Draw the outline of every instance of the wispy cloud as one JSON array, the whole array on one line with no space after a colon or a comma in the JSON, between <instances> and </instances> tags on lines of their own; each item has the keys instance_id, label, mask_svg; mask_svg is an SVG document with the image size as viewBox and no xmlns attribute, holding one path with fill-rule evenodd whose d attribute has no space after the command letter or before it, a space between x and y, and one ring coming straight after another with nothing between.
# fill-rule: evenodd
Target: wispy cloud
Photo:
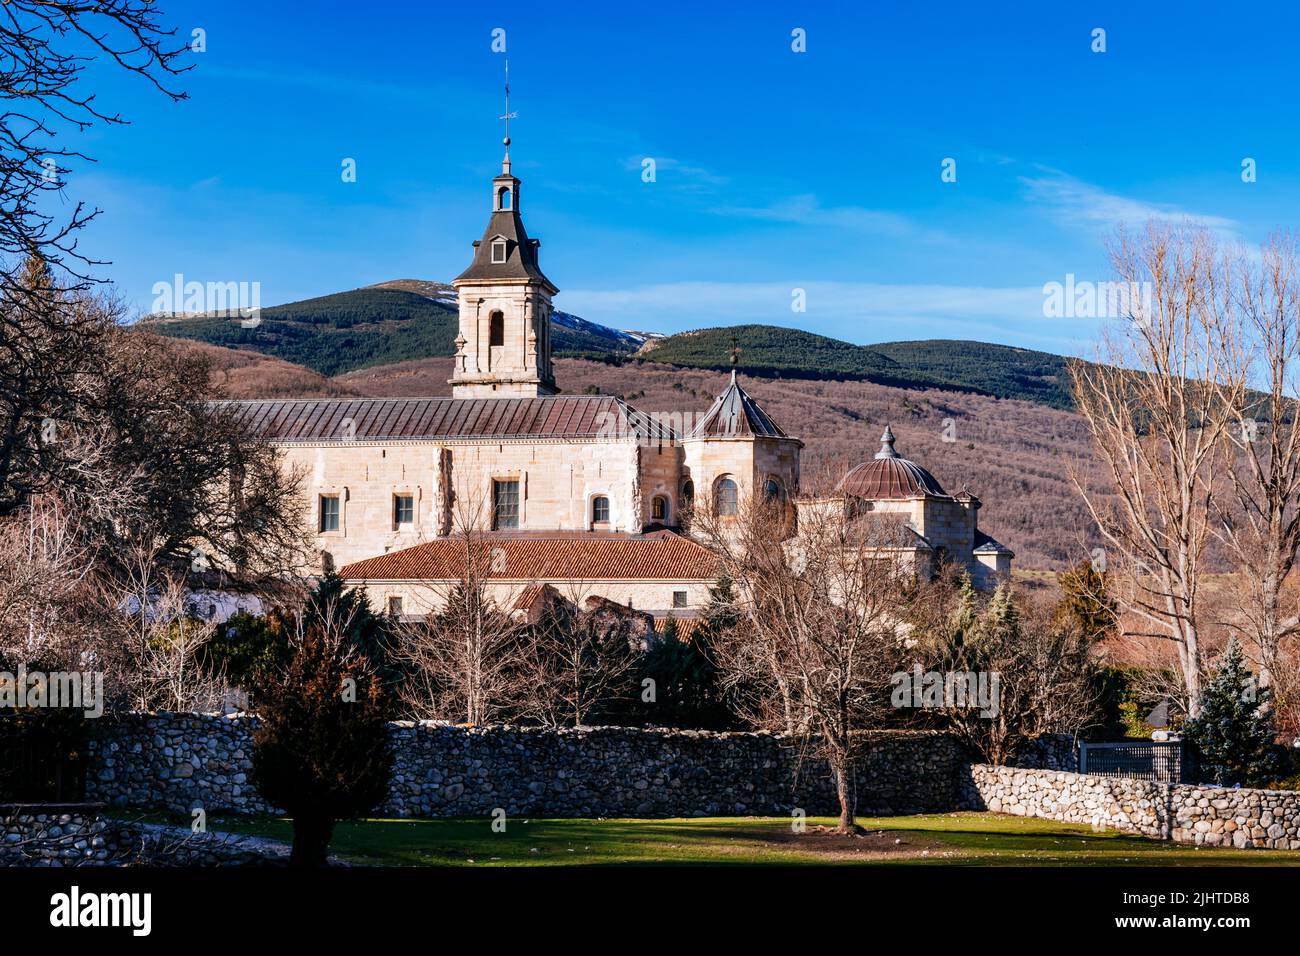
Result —
<instances>
[{"instance_id":1,"label":"wispy cloud","mask_svg":"<svg viewBox=\"0 0 1300 956\"><path fill-rule=\"evenodd\" d=\"M855 206L826 207L822 205L814 194L802 194L761 206L717 206L711 211L718 215L806 226L823 227L896 236L914 236L924 231L908 218L894 213Z\"/></svg>"},{"instance_id":2,"label":"wispy cloud","mask_svg":"<svg viewBox=\"0 0 1300 956\"><path fill-rule=\"evenodd\" d=\"M1232 219L1192 211L1174 204L1158 203L1122 196L1049 167L1037 167L1041 175L1020 177L1027 200L1045 206L1061 219L1072 224L1101 226L1111 230L1122 225L1135 225L1151 220L1185 221L1224 233L1234 233L1238 224Z\"/></svg>"}]
</instances>

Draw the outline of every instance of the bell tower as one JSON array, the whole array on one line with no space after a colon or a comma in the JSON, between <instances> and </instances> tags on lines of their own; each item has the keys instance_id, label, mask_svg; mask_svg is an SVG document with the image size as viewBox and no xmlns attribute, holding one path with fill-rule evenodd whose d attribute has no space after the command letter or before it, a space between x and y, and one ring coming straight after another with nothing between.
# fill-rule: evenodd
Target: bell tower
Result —
<instances>
[{"instance_id":1,"label":"bell tower","mask_svg":"<svg viewBox=\"0 0 1300 956\"><path fill-rule=\"evenodd\" d=\"M452 282L458 293L459 325L452 379L454 398L533 397L556 392L552 367L550 327L552 297L559 291L542 272L538 263L540 241L527 236L520 213L520 181L511 174L509 123L508 78L507 72L504 156L501 173L492 179L491 217L483 237L474 243L472 264Z\"/></svg>"}]
</instances>

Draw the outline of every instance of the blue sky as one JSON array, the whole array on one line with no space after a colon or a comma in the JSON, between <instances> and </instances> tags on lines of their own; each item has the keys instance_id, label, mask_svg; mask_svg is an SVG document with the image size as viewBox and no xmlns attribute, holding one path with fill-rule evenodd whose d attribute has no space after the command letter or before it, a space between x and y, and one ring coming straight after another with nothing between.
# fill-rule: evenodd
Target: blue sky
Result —
<instances>
[{"instance_id":1,"label":"blue sky","mask_svg":"<svg viewBox=\"0 0 1300 956\"><path fill-rule=\"evenodd\" d=\"M1043 283L1109 278L1104 242L1119 224L1159 216L1200 220L1225 237L1253 243L1296 219L1300 138L1292 103L1297 10L1278 5L1046 4L857 4L524 4L206 2L161 1L166 18L186 35L201 27L208 46L180 82L192 99L175 105L135 78L94 71L98 101L123 113L132 125L93 131L81 145L99 162L74 168L63 195L104 209L81 241L133 305L148 309L154 284L181 272L187 280L260 282L263 306L402 277L450 280L464 267L489 211L489 179L500 167L502 60L491 48L493 28L505 29L512 88L514 172L523 180L521 208L564 309L615 327L664 331L752 321L795 326L856 342L938 337L979 339L1076 354L1089 352L1096 321L1043 317ZM941 182L943 159L956 159L957 182ZM1259 181L1242 183L1241 163L1254 158ZM1093 29L1106 30L1106 53L1091 52ZM342 182L343 159L356 159L357 182ZM806 53L790 49L795 28L806 30ZM657 161L656 182L641 181L646 157ZM791 311L794 288L806 291L806 312Z\"/></svg>"}]
</instances>

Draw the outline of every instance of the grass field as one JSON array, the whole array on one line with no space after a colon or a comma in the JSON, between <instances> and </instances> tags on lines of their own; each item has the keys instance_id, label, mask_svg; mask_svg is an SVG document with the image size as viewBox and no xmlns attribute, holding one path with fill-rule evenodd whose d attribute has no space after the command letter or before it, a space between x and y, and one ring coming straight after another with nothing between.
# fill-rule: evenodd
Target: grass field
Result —
<instances>
[{"instance_id":1,"label":"grass field","mask_svg":"<svg viewBox=\"0 0 1300 956\"><path fill-rule=\"evenodd\" d=\"M868 833L854 838L821 831L834 820L809 818L805 833L795 834L788 818L611 819L607 820L510 819L504 833L494 833L489 819L417 820L376 819L339 824L330 852L351 864L389 866L522 866L646 864L779 865L815 864L1077 866L1300 865L1300 852L1197 848L1036 819L970 812L858 819ZM209 829L290 841L293 827L287 819L229 817L210 820Z\"/></svg>"}]
</instances>

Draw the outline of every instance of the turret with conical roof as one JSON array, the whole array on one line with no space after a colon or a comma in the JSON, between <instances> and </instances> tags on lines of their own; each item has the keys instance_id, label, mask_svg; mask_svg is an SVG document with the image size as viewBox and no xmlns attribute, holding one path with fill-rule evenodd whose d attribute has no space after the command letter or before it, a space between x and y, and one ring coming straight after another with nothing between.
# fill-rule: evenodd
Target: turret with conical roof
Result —
<instances>
[{"instance_id":1,"label":"turret with conical roof","mask_svg":"<svg viewBox=\"0 0 1300 956\"><path fill-rule=\"evenodd\" d=\"M788 435L740 384L733 351L733 366L727 386L687 433L682 442L686 475L682 495L711 494L714 502L724 513L734 505L738 508L745 496L757 493L772 497L789 498L798 492L801 441Z\"/></svg>"}]
</instances>

